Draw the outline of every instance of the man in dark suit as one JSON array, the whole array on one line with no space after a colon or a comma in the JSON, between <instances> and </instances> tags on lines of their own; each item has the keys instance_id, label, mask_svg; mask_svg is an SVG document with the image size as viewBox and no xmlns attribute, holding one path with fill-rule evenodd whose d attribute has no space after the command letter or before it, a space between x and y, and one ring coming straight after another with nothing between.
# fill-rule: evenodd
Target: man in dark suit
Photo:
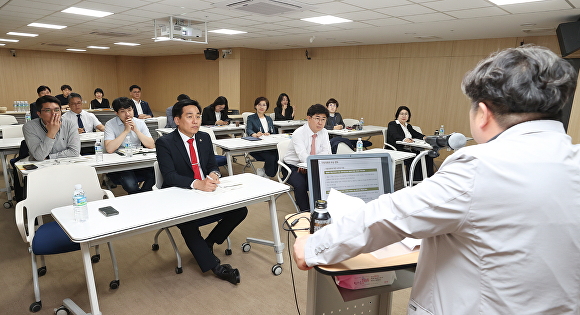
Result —
<instances>
[{"instance_id":1,"label":"man in dark suit","mask_svg":"<svg viewBox=\"0 0 580 315\"><path fill-rule=\"evenodd\" d=\"M171 133L159 138L156 142L157 157L160 169L164 180L163 187L177 187L207 191L214 191L217 187L220 175L213 150L211 139L207 133L198 131L201 123L201 108L196 100L185 99L174 105L172 112L177 128ZM223 243L236 226L242 222L247 214L247 208L243 207L223 213L184 223L178 225L188 247L197 261L202 271L212 270L219 278L235 284L240 283L240 275L238 269L234 269L228 264L221 265L219 260L213 253L213 245ZM204 240L198 227L216 221L220 221Z\"/></svg>"},{"instance_id":2,"label":"man in dark suit","mask_svg":"<svg viewBox=\"0 0 580 315\"><path fill-rule=\"evenodd\" d=\"M149 106L148 102L141 100L141 90L140 86L136 85L132 85L129 89L133 103L133 110L135 117L140 119L144 119L153 117L153 114Z\"/></svg>"}]
</instances>

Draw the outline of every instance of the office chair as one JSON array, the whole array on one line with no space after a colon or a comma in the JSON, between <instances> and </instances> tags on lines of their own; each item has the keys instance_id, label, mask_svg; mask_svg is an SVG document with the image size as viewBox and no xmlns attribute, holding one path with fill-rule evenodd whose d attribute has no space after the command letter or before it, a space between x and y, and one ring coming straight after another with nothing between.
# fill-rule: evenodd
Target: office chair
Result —
<instances>
[{"instance_id":1,"label":"office chair","mask_svg":"<svg viewBox=\"0 0 580 315\"><path fill-rule=\"evenodd\" d=\"M355 152L350 146L343 142L339 142L337 146L337 150L336 154L350 154Z\"/></svg>"},{"instance_id":2,"label":"office chair","mask_svg":"<svg viewBox=\"0 0 580 315\"><path fill-rule=\"evenodd\" d=\"M392 145L388 143L387 142L387 134L388 128L383 129L384 145L384 149L396 151L398 150ZM403 179L403 186L408 187L406 166L405 166L404 162L397 163L401 166L401 170Z\"/></svg>"},{"instance_id":3,"label":"office chair","mask_svg":"<svg viewBox=\"0 0 580 315\"><path fill-rule=\"evenodd\" d=\"M159 246L158 239L161 232L165 231L173 248L176 255L177 262L177 266L174 271L178 274L181 274L183 271L182 266L182 262L180 254L171 232L169 229L171 227L166 227L158 230L154 237L154 242L152 245L152 251L159 251ZM158 164L158 160L154 162L155 180L155 184L152 189L154 190L162 189L163 181L163 177ZM228 236L227 241L227 248L225 251L226 256L232 254L230 238Z\"/></svg>"},{"instance_id":4,"label":"office chair","mask_svg":"<svg viewBox=\"0 0 580 315\"><path fill-rule=\"evenodd\" d=\"M215 158L217 163L218 167L223 167L227 170L227 159L225 156L217 154L217 151L215 143L216 139L213 129L201 126L199 130L205 132L209 134L212 141ZM228 175L232 175L234 174L230 174Z\"/></svg>"},{"instance_id":5,"label":"office chair","mask_svg":"<svg viewBox=\"0 0 580 315\"><path fill-rule=\"evenodd\" d=\"M345 123L345 127L351 127L355 125L357 125L359 124L359 120L346 118L342 120L344 121L343 122Z\"/></svg>"},{"instance_id":6,"label":"office chair","mask_svg":"<svg viewBox=\"0 0 580 315\"><path fill-rule=\"evenodd\" d=\"M2 139L13 138L24 138L22 128L23 125L12 125L10 126L6 126L2 128ZM10 162L14 159L14 164L17 160L16 159L18 155L14 154L15 155L6 155L6 162L9 179L9 181L12 185L12 189L15 184L14 169L14 165ZM11 203L10 201L7 203ZM12 205L9 206L12 207Z\"/></svg>"},{"instance_id":7,"label":"office chair","mask_svg":"<svg viewBox=\"0 0 580 315\"><path fill-rule=\"evenodd\" d=\"M344 122L346 127L352 127L355 125L359 125L359 120L346 118L347 119L343 119L343 123ZM363 148L367 149L365 148L372 146L372 142L369 141L371 137L370 136L366 138L368 139L361 140L363 141ZM351 140L351 143L353 147L356 147L356 144L357 140Z\"/></svg>"},{"instance_id":8,"label":"office chair","mask_svg":"<svg viewBox=\"0 0 580 315\"><path fill-rule=\"evenodd\" d=\"M257 173L256 169L252 162L258 162L250 154L246 153L244 154L245 164L243 170L245 173L245 169L249 167L251 168L253 173L257 175ZM247 117L255 113L251 112L244 112L242 113L243 123L246 127L247 129ZM245 131L244 132L244 136L249 136L251 135L247 135Z\"/></svg>"},{"instance_id":9,"label":"office chair","mask_svg":"<svg viewBox=\"0 0 580 315\"><path fill-rule=\"evenodd\" d=\"M286 183L291 173L291 169L285 164L283 160L288 150L288 148L291 142L291 139L287 139L282 141L277 144L278 158L278 163L277 178L280 183L289 185L293 191L293 187L289 184ZM295 208L297 213L301 212L295 201L294 197L290 194L290 190L285 193L287 193ZM287 175L285 177L281 177L282 171L282 167L287 171ZM275 198L277 199L280 195Z\"/></svg>"},{"instance_id":10,"label":"office chair","mask_svg":"<svg viewBox=\"0 0 580 315\"><path fill-rule=\"evenodd\" d=\"M106 198L115 198L111 191L101 189L95 169L89 165L60 165L50 166L36 170L28 175L27 182L27 198L16 205L15 214L17 227L25 243L29 243L29 250L31 254L32 270L35 301L28 309L32 312L38 312L42 307L38 277L45 275L47 271L44 255L59 254L79 250L80 245L71 241L56 221L44 223L42 215L50 215L52 209L71 204L71 198L75 184L81 184L89 202ZM111 243L107 243L109 248L114 272L115 280L110 282L109 287L114 290L120 285L119 280L117 264ZM91 257L91 261L96 264L100 259L100 255L96 245L97 254ZM50 183L55 181L58 177L58 188L51 189ZM41 260L41 268L37 267L37 255ZM89 215L101 215L95 213Z\"/></svg>"},{"instance_id":11,"label":"office chair","mask_svg":"<svg viewBox=\"0 0 580 315\"><path fill-rule=\"evenodd\" d=\"M0 125L15 125L19 123L15 117L16 116L9 115L0 115Z\"/></svg>"}]
</instances>

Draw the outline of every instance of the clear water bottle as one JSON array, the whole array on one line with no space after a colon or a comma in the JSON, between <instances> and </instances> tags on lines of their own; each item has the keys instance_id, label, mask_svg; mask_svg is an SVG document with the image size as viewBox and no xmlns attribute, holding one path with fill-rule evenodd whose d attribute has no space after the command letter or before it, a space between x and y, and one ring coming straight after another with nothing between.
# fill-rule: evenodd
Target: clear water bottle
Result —
<instances>
[{"instance_id":1,"label":"clear water bottle","mask_svg":"<svg viewBox=\"0 0 580 315\"><path fill-rule=\"evenodd\" d=\"M439 130L439 135L443 135L445 134L444 125L441 125L440 129Z\"/></svg>"},{"instance_id":2,"label":"clear water bottle","mask_svg":"<svg viewBox=\"0 0 580 315\"><path fill-rule=\"evenodd\" d=\"M132 143L131 143L129 135L127 135L124 142L123 146L125 150L125 156L128 157L132 157L133 153L132 147Z\"/></svg>"},{"instance_id":3,"label":"clear water bottle","mask_svg":"<svg viewBox=\"0 0 580 315\"><path fill-rule=\"evenodd\" d=\"M363 150L363 143L361 139L362 138L358 138L357 142L356 143L356 151L357 153L361 153Z\"/></svg>"},{"instance_id":4,"label":"clear water bottle","mask_svg":"<svg viewBox=\"0 0 580 315\"><path fill-rule=\"evenodd\" d=\"M364 124L364 118L360 118L359 125L359 130L363 130Z\"/></svg>"},{"instance_id":5,"label":"clear water bottle","mask_svg":"<svg viewBox=\"0 0 580 315\"><path fill-rule=\"evenodd\" d=\"M100 137L96 140L95 147L95 158L97 163L102 162L103 160L103 150Z\"/></svg>"},{"instance_id":6,"label":"clear water bottle","mask_svg":"<svg viewBox=\"0 0 580 315\"><path fill-rule=\"evenodd\" d=\"M18 101L13 101L13 110L16 111L17 111L17 107Z\"/></svg>"},{"instance_id":7,"label":"clear water bottle","mask_svg":"<svg viewBox=\"0 0 580 315\"><path fill-rule=\"evenodd\" d=\"M75 190L73 194L73 200L74 218L75 222L85 222L88 218L88 210L87 199L85 193L82 189L82 184L75 184Z\"/></svg>"},{"instance_id":8,"label":"clear water bottle","mask_svg":"<svg viewBox=\"0 0 580 315\"><path fill-rule=\"evenodd\" d=\"M29 101L24 101L24 111L26 112L30 112L30 106L28 102Z\"/></svg>"}]
</instances>

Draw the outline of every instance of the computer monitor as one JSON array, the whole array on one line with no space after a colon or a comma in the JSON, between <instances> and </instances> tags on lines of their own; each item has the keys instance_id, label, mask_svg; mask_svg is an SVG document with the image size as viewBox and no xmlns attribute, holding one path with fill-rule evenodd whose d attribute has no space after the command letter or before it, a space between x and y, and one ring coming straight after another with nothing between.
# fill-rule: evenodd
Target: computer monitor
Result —
<instances>
[{"instance_id":1,"label":"computer monitor","mask_svg":"<svg viewBox=\"0 0 580 315\"><path fill-rule=\"evenodd\" d=\"M356 154L324 155L312 155L307 158L308 178L310 194L309 195L310 209L314 209L314 204L316 200L327 200L331 187L348 195L360 198L366 202L376 199L381 195L387 193L393 193L393 188L392 159L388 153L360 153Z\"/></svg>"}]
</instances>

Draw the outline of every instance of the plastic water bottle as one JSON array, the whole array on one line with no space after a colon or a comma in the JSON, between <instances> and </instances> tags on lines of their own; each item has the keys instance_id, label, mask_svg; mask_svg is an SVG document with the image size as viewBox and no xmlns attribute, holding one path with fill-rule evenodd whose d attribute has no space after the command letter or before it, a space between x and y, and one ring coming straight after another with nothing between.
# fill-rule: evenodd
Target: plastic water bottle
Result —
<instances>
[{"instance_id":1,"label":"plastic water bottle","mask_svg":"<svg viewBox=\"0 0 580 315\"><path fill-rule=\"evenodd\" d=\"M445 134L444 125L441 125L440 129L439 130L439 135L443 135Z\"/></svg>"},{"instance_id":2,"label":"plastic water bottle","mask_svg":"<svg viewBox=\"0 0 580 315\"><path fill-rule=\"evenodd\" d=\"M25 122L27 122L31 120L31 116L30 111L26 111L25 114Z\"/></svg>"},{"instance_id":3,"label":"plastic water bottle","mask_svg":"<svg viewBox=\"0 0 580 315\"><path fill-rule=\"evenodd\" d=\"M30 112L30 106L28 102L29 101L24 101L24 111L26 112Z\"/></svg>"},{"instance_id":4,"label":"plastic water bottle","mask_svg":"<svg viewBox=\"0 0 580 315\"><path fill-rule=\"evenodd\" d=\"M364 120L362 117L359 122L359 127L360 129L358 130L363 130L364 124Z\"/></svg>"},{"instance_id":5,"label":"plastic water bottle","mask_svg":"<svg viewBox=\"0 0 580 315\"><path fill-rule=\"evenodd\" d=\"M125 156L128 157L132 157L133 153L132 146L129 135L127 135L124 142L123 146L125 150Z\"/></svg>"},{"instance_id":6,"label":"plastic water bottle","mask_svg":"<svg viewBox=\"0 0 580 315\"><path fill-rule=\"evenodd\" d=\"M75 184L75 190L73 194L73 202L74 216L75 222L85 222L88 218L88 210L87 199L85 193L82 189L82 184Z\"/></svg>"},{"instance_id":7,"label":"plastic water bottle","mask_svg":"<svg viewBox=\"0 0 580 315\"><path fill-rule=\"evenodd\" d=\"M95 158L97 163L102 162L103 160L103 149L101 144L101 140L99 137L96 141L95 146Z\"/></svg>"},{"instance_id":8,"label":"plastic water bottle","mask_svg":"<svg viewBox=\"0 0 580 315\"><path fill-rule=\"evenodd\" d=\"M361 139L362 138L358 138L357 142L356 143L356 153L361 153L363 150L363 143Z\"/></svg>"}]
</instances>

